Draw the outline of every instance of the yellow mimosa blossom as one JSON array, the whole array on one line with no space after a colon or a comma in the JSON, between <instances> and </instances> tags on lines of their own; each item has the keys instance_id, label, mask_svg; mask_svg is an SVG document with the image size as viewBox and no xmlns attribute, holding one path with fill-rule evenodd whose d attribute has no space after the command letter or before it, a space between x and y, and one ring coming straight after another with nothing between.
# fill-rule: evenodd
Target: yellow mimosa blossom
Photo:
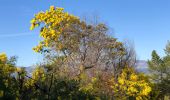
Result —
<instances>
[{"instance_id":1,"label":"yellow mimosa blossom","mask_svg":"<svg viewBox=\"0 0 170 100\"><path fill-rule=\"evenodd\" d=\"M143 100L140 98L147 96L151 91L151 87L150 87L148 82L146 81L145 80L142 75L143 74L139 74L135 73L134 69L132 68L125 68L119 76L118 78L118 82L114 82L112 78L110 81L112 84L111 88L112 88L115 94L118 93L116 94L122 95L119 93L123 93L122 96L125 92L126 95L131 96L136 98L136 100Z\"/></svg>"},{"instance_id":2,"label":"yellow mimosa blossom","mask_svg":"<svg viewBox=\"0 0 170 100\"><path fill-rule=\"evenodd\" d=\"M61 35L63 32L64 27L67 27L72 24L76 22L76 23L80 21L78 17L72 15L66 12L65 13L63 8L56 8L53 6L51 6L50 9L45 12L40 12L37 14L35 16L31 21L31 25L30 30L33 30L34 28L39 26L40 24L43 25L41 29L40 35L43 39L39 45L32 49L36 52L43 52L43 49L46 48L52 47L54 45L52 44L55 40L56 43L58 43L58 41L61 36ZM62 49L62 44L57 44L58 48L57 46L58 49Z\"/></svg>"}]
</instances>

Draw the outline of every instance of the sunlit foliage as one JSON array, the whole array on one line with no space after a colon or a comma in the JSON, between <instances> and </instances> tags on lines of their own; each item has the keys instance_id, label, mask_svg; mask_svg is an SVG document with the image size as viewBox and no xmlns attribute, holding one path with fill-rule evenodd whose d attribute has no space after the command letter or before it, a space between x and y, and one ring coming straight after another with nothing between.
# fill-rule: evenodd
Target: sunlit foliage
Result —
<instances>
[{"instance_id":1,"label":"sunlit foliage","mask_svg":"<svg viewBox=\"0 0 170 100\"><path fill-rule=\"evenodd\" d=\"M92 24L87 23L75 16L65 12L63 8L56 8L51 5L50 9L44 12L40 12L34 16L34 17L31 21L31 30L37 27L41 27L40 36L42 39L38 45L34 49L34 51L45 54L46 64L42 65L43 69L39 68L34 71L32 75L32 82L38 84L39 94L43 94L47 96L48 99L53 98L73 98L73 96L76 98L90 99L94 98L99 99L105 99L122 98L126 99L132 97L136 99L141 99L145 97L150 93L151 89L145 78L143 74L138 74L129 66L134 66L135 62L135 56L134 51L130 48L125 46L124 43L120 42L115 38L108 35L109 29L106 25L102 23ZM46 83L48 80L49 84Z\"/></svg>"},{"instance_id":2,"label":"sunlit foliage","mask_svg":"<svg viewBox=\"0 0 170 100\"><path fill-rule=\"evenodd\" d=\"M40 44L33 49L37 52L41 52L45 50L54 45L59 49L63 48L62 47L62 43L60 41L62 38L61 33L63 36L64 29L75 23L79 23L79 19L75 16L63 11L65 9L61 8L56 8L53 6L51 6L50 9L45 12L40 12L37 14L35 16L31 21L31 30L40 25L42 25L40 36L44 39L39 43ZM53 44L54 41L57 44Z\"/></svg>"},{"instance_id":3,"label":"sunlit foliage","mask_svg":"<svg viewBox=\"0 0 170 100\"><path fill-rule=\"evenodd\" d=\"M13 61L8 60L7 55L5 53L1 53L0 56L0 98L5 99L5 98L7 99L11 99L15 98L16 95L15 88L16 90L15 83L12 83L16 81L13 81L12 75L15 73L16 69L13 64L15 63L13 62L14 63L9 63Z\"/></svg>"},{"instance_id":4,"label":"sunlit foliage","mask_svg":"<svg viewBox=\"0 0 170 100\"><path fill-rule=\"evenodd\" d=\"M41 40L37 46L33 48L34 51L40 53L44 54L44 62L38 65L37 64L31 74L28 74L25 69L26 68L16 67L16 58L14 57L8 58L5 53L0 54L0 98L13 100L17 99L22 100L66 100L132 100L142 100L150 98L149 94L152 90L151 87L152 87L147 77L143 74L136 72L133 67L135 66L135 53L133 49L126 45L122 42L118 41L118 39L108 35L110 32L108 26L102 23L88 23L84 20L82 20L75 16L66 12L65 12L63 8L58 8L51 6L49 10L38 12L31 21L31 30L35 29L36 27L40 27L40 34Z\"/></svg>"},{"instance_id":5,"label":"sunlit foliage","mask_svg":"<svg viewBox=\"0 0 170 100\"><path fill-rule=\"evenodd\" d=\"M125 100L129 98L135 98L136 100L140 100L147 99L146 97L148 96L151 91L151 87L150 87L149 83L146 78L143 74L139 74L135 72L133 68L125 68L125 70L124 68L122 72L118 77L117 83L114 78L111 79L112 85L113 86L111 86L115 94L113 95L117 95L115 96L119 98L117 99L125 99Z\"/></svg>"}]
</instances>

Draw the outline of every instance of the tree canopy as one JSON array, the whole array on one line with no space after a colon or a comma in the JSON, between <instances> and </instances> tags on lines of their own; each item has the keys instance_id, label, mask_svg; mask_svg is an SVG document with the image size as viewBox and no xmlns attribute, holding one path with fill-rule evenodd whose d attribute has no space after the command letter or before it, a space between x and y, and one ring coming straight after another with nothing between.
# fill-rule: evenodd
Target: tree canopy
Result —
<instances>
[{"instance_id":1,"label":"tree canopy","mask_svg":"<svg viewBox=\"0 0 170 100\"><path fill-rule=\"evenodd\" d=\"M105 24L101 22L95 23L89 23L85 20L80 19L80 18L69 13L64 11L64 9L52 6L48 10L39 12L35 15L31 21L31 25L30 29L32 30L39 27L40 31L39 34L41 38L39 44L35 47L33 49L35 52L40 53L44 56L43 62L36 65L34 70L29 75L25 68L16 66L17 57L10 57L9 59L5 53L0 54L0 99L6 100L10 99L11 100L59 100L152 100L163 99L164 97L168 97L170 92L169 87L170 69L169 65L170 59L170 42L166 47L165 51L166 55L162 58L157 54L155 50L152 53L152 59L148 61L149 69L150 73L149 75L139 72L135 69L136 63L136 57L134 49L130 46L120 41L115 37L110 35L110 28Z\"/></svg>"}]
</instances>

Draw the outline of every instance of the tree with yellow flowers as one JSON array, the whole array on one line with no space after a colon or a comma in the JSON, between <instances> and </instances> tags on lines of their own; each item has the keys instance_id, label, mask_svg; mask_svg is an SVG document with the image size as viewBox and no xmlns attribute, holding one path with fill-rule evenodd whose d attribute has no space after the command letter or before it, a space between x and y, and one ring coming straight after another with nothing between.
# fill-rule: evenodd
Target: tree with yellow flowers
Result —
<instances>
[{"instance_id":1,"label":"tree with yellow flowers","mask_svg":"<svg viewBox=\"0 0 170 100\"><path fill-rule=\"evenodd\" d=\"M15 64L16 58L14 57L10 57L12 58L8 59L6 54L5 53L1 53L0 56L0 98L3 99L14 99L16 96L17 95L15 91L17 88L14 86L16 85L15 82L17 82L13 79L12 75L15 73L16 69Z\"/></svg>"},{"instance_id":2,"label":"tree with yellow flowers","mask_svg":"<svg viewBox=\"0 0 170 100\"><path fill-rule=\"evenodd\" d=\"M89 24L75 16L66 12L65 13L63 8L56 8L52 5L49 10L42 12L37 13L31 21L31 30L37 27L41 26L40 33L41 40L37 46L33 48L34 51L45 54L46 61L44 65L40 65L46 70L43 71L44 74L37 76L40 71L35 72L32 77L36 82L39 76L44 75L39 79L46 80L44 81L38 81L43 83L42 87L46 90L46 94L48 99L71 99L75 98L80 99L88 99L92 98L111 99L115 98L120 99L120 98L127 99L129 98L140 99L148 98L147 97L151 90L148 82L146 78L141 74L136 73L134 69L130 67L135 65L135 54L132 47L131 49L126 45L115 38L108 35L109 29L106 25L102 23L94 24ZM47 80L50 85L45 84ZM42 92L39 86L38 89Z\"/></svg>"},{"instance_id":3,"label":"tree with yellow flowers","mask_svg":"<svg viewBox=\"0 0 170 100\"><path fill-rule=\"evenodd\" d=\"M44 25L41 27L40 36L44 39L39 43L40 44L33 49L37 52L49 51L47 50L51 47L56 47L53 49L61 49L63 45L62 46L61 39L65 38L63 36L67 34L64 34L64 30L74 24L79 23L79 18L76 17L63 11L65 9L61 8L56 8L53 6L51 6L50 9L45 12L40 12L37 14L35 16L31 21L31 25L30 29L33 30L34 28L39 26L40 25Z\"/></svg>"}]
</instances>

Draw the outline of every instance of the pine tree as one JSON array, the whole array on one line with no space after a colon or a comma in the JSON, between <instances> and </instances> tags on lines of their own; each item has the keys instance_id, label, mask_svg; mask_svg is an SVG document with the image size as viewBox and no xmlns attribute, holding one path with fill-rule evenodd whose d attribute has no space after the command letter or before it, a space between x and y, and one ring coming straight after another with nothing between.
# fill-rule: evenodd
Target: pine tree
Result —
<instances>
[{"instance_id":1,"label":"pine tree","mask_svg":"<svg viewBox=\"0 0 170 100\"><path fill-rule=\"evenodd\" d=\"M157 98L164 99L165 96L169 96L170 94L170 79L169 81L170 77L170 54L169 56L170 52L169 50L170 46L170 43L168 43L165 49L165 54L166 54L165 56L161 58L157 53L155 50L153 50L152 55L151 61L150 59L148 62L149 68L151 81L155 84L155 88L154 89L159 92L159 94Z\"/></svg>"}]
</instances>

